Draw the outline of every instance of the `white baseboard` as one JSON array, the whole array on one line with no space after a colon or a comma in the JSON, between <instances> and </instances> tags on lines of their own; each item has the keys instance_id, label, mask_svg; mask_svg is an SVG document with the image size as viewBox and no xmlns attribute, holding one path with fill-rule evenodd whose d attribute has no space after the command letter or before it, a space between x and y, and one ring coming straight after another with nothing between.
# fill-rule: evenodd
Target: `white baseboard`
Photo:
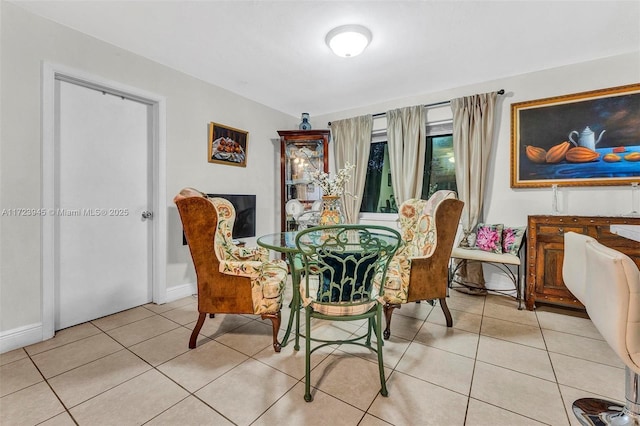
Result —
<instances>
[{"instance_id":1,"label":"white baseboard","mask_svg":"<svg viewBox=\"0 0 640 426\"><path fill-rule=\"evenodd\" d=\"M40 342L42 341L43 335L43 330L42 323L38 323L20 327L2 332L0 332L0 353L4 353L12 350Z\"/></svg>"},{"instance_id":2,"label":"white baseboard","mask_svg":"<svg viewBox=\"0 0 640 426\"><path fill-rule=\"evenodd\" d=\"M197 293L197 288L195 283L189 283L185 284L167 288L166 291L166 301L167 303L186 297L193 295Z\"/></svg>"},{"instance_id":3,"label":"white baseboard","mask_svg":"<svg viewBox=\"0 0 640 426\"><path fill-rule=\"evenodd\" d=\"M42 323L36 323L1 332L0 333L0 353L4 353L16 349L43 341L43 327ZM197 293L197 288L195 283L189 283L172 287L166 289L166 303L176 300L193 295Z\"/></svg>"}]
</instances>

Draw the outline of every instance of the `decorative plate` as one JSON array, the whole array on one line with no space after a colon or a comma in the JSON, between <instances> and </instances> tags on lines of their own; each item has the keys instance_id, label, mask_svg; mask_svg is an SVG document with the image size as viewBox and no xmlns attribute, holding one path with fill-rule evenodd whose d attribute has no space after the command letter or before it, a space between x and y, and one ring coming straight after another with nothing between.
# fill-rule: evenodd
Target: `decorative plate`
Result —
<instances>
[{"instance_id":1,"label":"decorative plate","mask_svg":"<svg viewBox=\"0 0 640 426\"><path fill-rule=\"evenodd\" d=\"M285 210L287 214L295 217L299 215L304 212L304 207L302 203L298 200L296 199L290 199L285 205Z\"/></svg>"}]
</instances>

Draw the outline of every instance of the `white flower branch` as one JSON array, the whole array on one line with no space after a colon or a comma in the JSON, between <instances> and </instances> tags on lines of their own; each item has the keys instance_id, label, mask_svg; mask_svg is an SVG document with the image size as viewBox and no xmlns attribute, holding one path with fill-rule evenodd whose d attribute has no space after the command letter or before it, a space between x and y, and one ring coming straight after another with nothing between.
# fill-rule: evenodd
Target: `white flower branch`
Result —
<instances>
[{"instance_id":1,"label":"white flower branch","mask_svg":"<svg viewBox=\"0 0 640 426\"><path fill-rule=\"evenodd\" d=\"M351 177L351 172L356 166L347 162L344 168L339 170L338 171L334 178L332 178L326 173L320 170L311 172L311 176L312 180L315 184L319 185L322 191L324 196L341 196L345 194L355 197L355 195L345 192L345 186Z\"/></svg>"}]
</instances>

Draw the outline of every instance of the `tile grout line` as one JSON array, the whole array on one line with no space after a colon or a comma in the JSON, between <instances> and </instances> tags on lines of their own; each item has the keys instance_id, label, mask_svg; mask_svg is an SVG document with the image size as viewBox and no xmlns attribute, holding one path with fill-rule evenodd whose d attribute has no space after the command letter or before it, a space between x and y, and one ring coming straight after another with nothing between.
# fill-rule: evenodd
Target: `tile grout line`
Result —
<instances>
[{"instance_id":1,"label":"tile grout line","mask_svg":"<svg viewBox=\"0 0 640 426\"><path fill-rule=\"evenodd\" d=\"M275 401L261 412L251 423L252 424L259 420L262 416L281 400L299 384L305 379L298 379L277 368L266 363L255 357L265 349L271 345L269 345L252 355L247 355L233 347L204 335L200 335L209 340L205 343L210 343L212 340L247 357L246 359L241 362L193 392L186 389L157 368L162 365L184 354L184 353L175 356L155 366L134 352L130 348L134 346L182 328L190 330L187 324L183 324L162 315L180 308L179 306L161 313L157 313L147 309L153 314L148 317L143 318L121 326L125 326L131 324L147 319L157 317L161 317L170 321L177 325L177 327L146 339L132 345L126 346L116 340L106 331L91 322L88 322L99 331L95 334L83 337L32 355L24 348L20 348L24 351L25 357L14 360L4 365L7 365L29 358L29 359L51 391L71 418L74 423L79 424L71 413L71 409L66 406L51 385L50 380L68 372L105 358L119 352L123 349L125 349L149 366L149 369L114 386L76 405L77 406L136 378L150 371L154 370L177 385L187 393L184 398L145 421L146 423L156 418L187 399L192 396L205 405L229 421L231 421L203 400L197 397L195 393L247 362L247 360L251 359L290 377L294 378L297 381L288 389ZM33 359L33 356L66 346L101 334L105 335L122 347L122 348L110 354L105 355L93 360L51 377L47 379ZM551 329L543 328L537 311L534 311L538 329L542 337L544 345L544 349L539 348L521 343L500 339L501 340L526 347L545 351L552 370L554 379L563 407L566 419L570 421L570 414L565 404L565 397L560 390L560 384L557 377L556 368L551 361L551 354L557 354L571 358L582 359L582 358L571 355L550 351L544 333L545 330L572 335L595 341L601 341L595 338L578 334L568 333L564 331ZM488 302L486 298L483 301L479 332L473 334L478 334L478 341L476 345L472 372L467 399L464 421L466 424L471 400L473 399L511 413L537 421L541 421L500 406L485 402L476 398L471 398L471 391L473 387L473 382L478 362L482 362L491 365L495 365L478 359L480 340L482 336L482 327L485 317L493 319L497 319L522 325L530 325L508 319L497 318L486 314L487 304ZM404 349L398 360L390 369L388 380L397 373L401 373L397 368L401 361L406 355L411 344L415 342L419 345L425 344L415 340L420 330L427 324L429 319L433 313L433 309L437 308L437 305L432 308L424 319L407 316L408 320L416 320L421 321L420 326L411 340L399 338L410 343ZM332 398L342 402L364 413L357 424L362 423L368 414L375 418L379 418L368 412L379 397L379 391L365 410L363 410L335 396L323 391L318 388L314 388L316 392L320 392ZM228 333L253 321L258 321L257 318L249 317L250 321L227 330L218 337L223 336ZM496 365L496 367L504 368L511 371L548 381L552 380L542 378L529 373L525 373ZM583 360L614 368L616 367L608 364L588 359ZM434 385L444 389L451 390L440 385L415 377L417 379ZM365 357L357 355L354 355L366 361L374 362ZM584 390L570 386L567 387L585 392ZM316 369L324 360L326 357L313 368ZM45 421L62 414L58 413L48 419L44 420ZM457 353L443 349L435 348L446 352ZM472 313L464 310L454 309L456 311ZM331 353L335 353L340 348L334 348ZM29 387L12 392L9 395ZM468 332L467 330L457 329L458 330ZM381 419L380 420L387 422L387 420ZM189 303L185 304L180 306L185 306ZM362 324L360 328L365 327ZM279 329L279 333L283 330ZM424 346L434 347L429 345ZM486 336L493 338L493 336Z\"/></svg>"},{"instance_id":2,"label":"tile grout line","mask_svg":"<svg viewBox=\"0 0 640 426\"><path fill-rule=\"evenodd\" d=\"M475 355L473 359L473 367L471 373L471 380L470 380L464 417L463 424L467 424L467 418L469 414L469 409L470 405L473 386L473 381L475 374L480 343L480 338L482 335L482 327L484 320L484 315L487 301L485 296L482 307L482 312L480 320L480 325L478 331L478 339L477 341Z\"/></svg>"},{"instance_id":3,"label":"tile grout line","mask_svg":"<svg viewBox=\"0 0 640 426\"><path fill-rule=\"evenodd\" d=\"M551 358L551 354L548 347L545 336L542 330L543 330L541 326L539 316L538 318L538 313L536 310L536 318L540 327L540 331L545 346L545 350L554 376L556 386L562 405L565 415L569 425L571 424L571 419L570 419L568 411L566 407L565 398L561 390L560 385L554 364Z\"/></svg>"},{"instance_id":4,"label":"tile grout line","mask_svg":"<svg viewBox=\"0 0 640 426\"><path fill-rule=\"evenodd\" d=\"M54 389L35 362L27 352L27 355L34 366L38 371L41 375L44 381L50 390L55 396L60 403L64 410L69 416L76 425L80 425L79 424L69 409L58 394ZM52 419L61 414L62 413L58 413L47 419L42 422Z\"/></svg>"}]
</instances>

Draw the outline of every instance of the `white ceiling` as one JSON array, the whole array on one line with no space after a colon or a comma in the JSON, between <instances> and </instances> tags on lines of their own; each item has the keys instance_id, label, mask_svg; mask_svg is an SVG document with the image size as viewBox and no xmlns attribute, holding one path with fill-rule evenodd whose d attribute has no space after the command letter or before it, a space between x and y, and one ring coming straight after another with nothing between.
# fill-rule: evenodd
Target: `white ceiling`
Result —
<instances>
[{"instance_id":1,"label":"white ceiling","mask_svg":"<svg viewBox=\"0 0 640 426\"><path fill-rule=\"evenodd\" d=\"M640 1L332 1L212 0L190 1L34 1L16 0L11 2L25 9L283 112L296 116L303 112L319 115L425 93L429 93L563 65L640 50ZM330 52L324 40L328 30L343 24L360 24L369 28L374 36L372 42L363 55L353 58L339 58Z\"/></svg>"}]
</instances>

